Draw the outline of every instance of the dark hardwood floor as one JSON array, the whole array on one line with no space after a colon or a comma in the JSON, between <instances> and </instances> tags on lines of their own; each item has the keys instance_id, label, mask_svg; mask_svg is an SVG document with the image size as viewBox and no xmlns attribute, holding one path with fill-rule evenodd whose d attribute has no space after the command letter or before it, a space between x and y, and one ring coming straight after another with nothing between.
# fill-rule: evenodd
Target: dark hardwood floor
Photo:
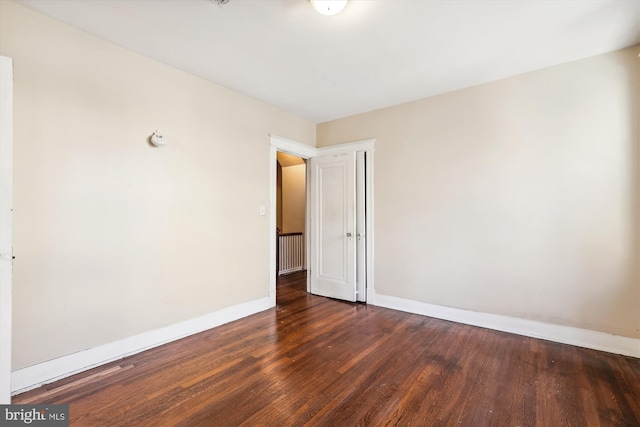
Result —
<instances>
[{"instance_id":1,"label":"dark hardwood floor","mask_svg":"<svg viewBox=\"0 0 640 427\"><path fill-rule=\"evenodd\" d=\"M109 364L14 397L14 403L70 403L71 426L295 426L302 425L345 426L411 425L416 426L640 426L640 360L359 304L347 303L306 294L304 274L293 274L279 281L277 307L235 322Z\"/></svg>"}]
</instances>

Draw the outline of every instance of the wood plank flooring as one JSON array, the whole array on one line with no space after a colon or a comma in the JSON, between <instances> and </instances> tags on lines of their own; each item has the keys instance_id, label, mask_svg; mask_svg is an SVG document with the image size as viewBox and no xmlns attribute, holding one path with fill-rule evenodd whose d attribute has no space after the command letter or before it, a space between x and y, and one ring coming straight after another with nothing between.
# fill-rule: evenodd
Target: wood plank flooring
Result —
<instances>
[{"instance_id":1,"label":"wood plank flooring","mask_svg":"<svg viewBox=\"0 0 640 427\"><path fill-rule=\"evenodd\" d=\"M92 370L14 397L14 403L70 403L71 426L389 426L640 426L640 360L359 304L347 303L306 294L304 273L288 276L279 282L277 307L252 316Z\"/></svg>"}]
</instances>

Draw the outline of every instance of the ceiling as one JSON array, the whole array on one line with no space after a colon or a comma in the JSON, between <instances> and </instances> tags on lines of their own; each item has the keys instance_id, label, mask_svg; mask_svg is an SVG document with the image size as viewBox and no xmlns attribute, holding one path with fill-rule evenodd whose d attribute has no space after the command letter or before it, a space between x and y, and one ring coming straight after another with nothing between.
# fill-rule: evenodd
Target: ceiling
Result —
<instances>
[{"instance_id":1,"label":"ceiling","mask_svg":"<svg viewBox=\"0 0 640 427\"><path fill-rule=\"evenodd\" d=\"M307 0L231 0L223 6L207 0L20 0L19 3L129 49L237 91L317 123L369 111L640 44L640 0L351 0L342 13L331 18L314 12Z\"/></svg>"}]
</instances>

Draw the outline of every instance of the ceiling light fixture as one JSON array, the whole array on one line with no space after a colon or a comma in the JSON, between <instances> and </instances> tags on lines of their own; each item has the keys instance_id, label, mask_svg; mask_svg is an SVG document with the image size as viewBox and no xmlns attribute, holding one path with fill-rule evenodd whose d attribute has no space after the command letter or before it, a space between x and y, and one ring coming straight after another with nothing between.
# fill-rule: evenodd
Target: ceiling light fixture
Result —
<instances>
[{"instance_id":1,"label":"ceiling light fixture","mask_svg":"<svg viewBox=\"0 0 640 427\"><path fill-rule=\"evenodd\" d=\"M312 7L319 13L323 15L331 16L335 15L339 13L344 9L346 5L348 0L309 0Z\"/></svg>"}]
</instances>

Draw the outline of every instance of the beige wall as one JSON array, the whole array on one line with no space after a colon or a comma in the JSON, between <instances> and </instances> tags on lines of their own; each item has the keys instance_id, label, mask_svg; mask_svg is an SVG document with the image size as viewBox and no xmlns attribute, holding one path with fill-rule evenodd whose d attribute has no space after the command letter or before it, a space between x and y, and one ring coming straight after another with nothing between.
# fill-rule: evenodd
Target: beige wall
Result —
<instances>
[{"instance_id":1,"label":"beige wall","mask_svg":"<svg viewBox=\"0 0 640 427\"><path fill-rule=\"evenodd\" d=\"M376 137L375 170L375 265L376 293L435 304L572 326L636 338L640 337L640 222L639 61L636 47L410 103L319 125L318 146Z\"/></svg>"},{"instance_id":2,"label":"beige wall","mask_svg":"<svg viewBox=\"0 0 640 427\"><path fill-rule=\"evenodd\" d=\"M14 193L14 339L13 370L267 296L269 280L269 216L258 216L259 205L269 203L269 133L281 135L314 146L315 125L269 106L131 52L50 19L10 2L0 1L0 53L15 60ZM147 137L157 128L169 142L161 149L148 146ZM231 158L243 158L243 168L238 168Z\"/></svg>"},{"instance_id":3,"label":"beige wall","mask_svg":"<svg viewBox=\"0 0 640 427\"><path fill-rule=\"evenodd\" d=\"M316 127L311 123L103 41L7 1L0 1L0 54L15 59L14 140L14 341L13 370L267 296L269 276L268 217L258 216L258 205L269 203L269 132L314 146ZM640 169L637 47L318 126L319 146L376 137L375 181L376 292L431 303L552 322L639 338L640 334ZM169 140L167 148L151 148L145 140L156 128ZM241 169L229 158L243 158Z\"/></svg>"},{"instance_id":4,"label":"beige wall","mask_svg":"<svg viewBox=\"0 0 640 427\"><path fill-rule=\"evenodd\" d=\"M306 188L306 164L282 167L282 202L283 200L282 215L283 233L301 232L305 232Z\"/></svg>"}]
</instances>

